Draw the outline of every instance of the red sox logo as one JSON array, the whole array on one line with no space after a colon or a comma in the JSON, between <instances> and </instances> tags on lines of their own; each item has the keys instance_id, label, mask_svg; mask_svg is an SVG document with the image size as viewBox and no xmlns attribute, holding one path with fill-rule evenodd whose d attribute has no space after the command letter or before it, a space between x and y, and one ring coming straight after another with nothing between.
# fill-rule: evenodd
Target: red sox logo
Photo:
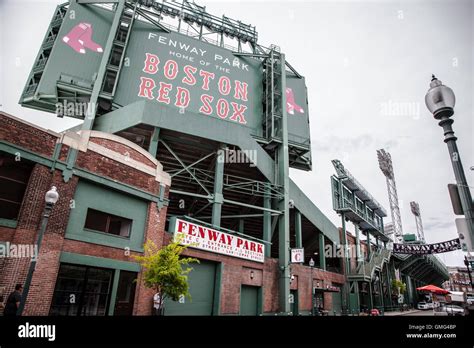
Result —
<instances>
[{"instance_id":1,"label":"red sox logo","mask_svg":"<svg viewBox=\"0 0 474 348\"><path fill-rule=\"evenodd\" d=\"M68 34L64 36L62 40L75 51L81 54L86 54L86 48L92 51L102 53L103 51L102 47L98 44L92 40L93 29L91 24L82 22L73 27Z\"/></svg>"},{"instance_id":2,"label":"red sox logo","mask_svg":"<svg viewBox=\"0 0 474 348\"><path fill-rule=\"evenodd\" d=\"M293 90L290 88L286 88L286 95L287 111L290 115L294 115L295 111L294 113L295 110L300 113L304 113L304 109L300 106L297 104L296 104Z\"/></svg>"}]
</instances>

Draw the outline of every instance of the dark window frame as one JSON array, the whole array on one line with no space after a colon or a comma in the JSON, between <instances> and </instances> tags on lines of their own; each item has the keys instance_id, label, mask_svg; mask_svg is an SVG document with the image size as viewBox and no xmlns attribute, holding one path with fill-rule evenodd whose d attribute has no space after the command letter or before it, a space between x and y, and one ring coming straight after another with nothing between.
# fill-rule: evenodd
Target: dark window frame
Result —
<instances>
[{"instance_id":1,"label":"dark window frame","mask_svg":"<svg viewBox=\"0 0 474 348\"><path fill-rule=\"evenodd\" d=\"M109 213L105 212L89 207L88 206L86 214L86 219L84 225L84 229L90 231L101 233L121 238L130 239L132 232L133 220L131 219ZM106 219L105 226L104 230L98 229L93 227L89 224L88 226L88 217L90 217L90 212L93 212L94 214L101 215ZM121 235L120 232L117 234L111 232L111 225L114 221L112 220L121 220L122 224L124 222L128 223L128 235Z\"/></svg>"}]
</instances>

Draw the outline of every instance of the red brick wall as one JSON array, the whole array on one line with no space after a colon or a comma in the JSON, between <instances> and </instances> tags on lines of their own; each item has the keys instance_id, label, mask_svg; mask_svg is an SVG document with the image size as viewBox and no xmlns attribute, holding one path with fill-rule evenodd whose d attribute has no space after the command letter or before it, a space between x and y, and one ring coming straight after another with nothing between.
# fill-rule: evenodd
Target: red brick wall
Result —
<instances>
[{"instance_id":1,"label":"red brick wall","mask_svg":"<svg viewBox=\"0 0 474 348\"><path fill-rule=\"evenodd\" d=\"M77 157L76 166L86 170L118 181L152 193L158 193L158 184L154 176L149 175L131 167L130 167L94 152L88 151L87 153L79 152Z\"/></svg>"},{"instance_id":2,"label":"red brick wall","mask_svg":"<svg viewBox=\"0 0 474 348\"><path fill-rule=\"evenodd\" d=\"M148 216L146 226L145 241L150 240L154 242L157 246L161 248L164 242L164 233L167 209L164 207L159 211L156 203L150 203L148 209ZM134 315L151 315L152 311L153 297L154 293L153 289L149 289L144 286L142 278L142 273L139 273L135 295L134 308Z\"/></svg>"},{"instance_id":3,"label":"red brick wall","mask_svg":"<svg viewBox=\"0 0 474 348\"><path fill-rule=\"evenodd\" d=\"M108 139L90 137L90 141L107 148L121 154L125 156L128 154L129 158L130 158L151 167L155 167L155 165L152 161L142 154L123 144L119 143L113 141Z\"/></svg>"},{"instance_id":4,"label":"red brick wall","mask_svg":"<svg viewBox=\"0 0 474 348\"><path fill-rule=\"evenodd\" d=\"M0 111L0 139L29 150L36 153L44 155L49 157L52 156L54 150L54 146L57 140L57 137L43 130L36 128L12 118Z\"/></svg>"},{"instance_id":5,"label":"red brick wall","mask_svg":"<svg viewBox=\"0 0 474 348\"><path fill-rule=\"evenodd\" d=\"M33 276L24 311L24 315L48 315L50 307L60 263L59 261L61 252L63 248L64 236L71 209L70 202L73 198L78 181L78 177L73 177L66 183L62 180L62 175L60 171L55 171L51 182L51 186L56 186L59 193L59 198L52 210L43 239L40 250L35 271Z\"/></svg>"},{"instance_id":6,"label":"red brick wall","mask_svg":"<svg viewBox=\"0 0 474 348\"><path fill-rule=\"evenodd\" d=\"M9 232L9 238L1 240L6 240L16 245L21 244L26 244L30 245L36 243L36 236L44 206L44 195L50 188L51 175L48 169L41 165L35 165L32 171L25 193L17 224L17 228ZM14 288L17 283L24 283L28 271L30 260L29 258L6 258L0 272L0 287L5 287L7 296Z\"/></svg>"},{"instance_id":7,"label":"red brick wall","mask_svg":"<svg viewBox=\"0 0 474 348\"><path fill-rule=\"evenodd\" d=\"M36 233L39 227L44 207L44 195L52 185L57 186L60 197L52 211L42 243L24 312L27 315L48 315L59 268L59 259L62 251L126 261L133 261L122 249L71 240L65 240L64 236L70 213L70 204L76 189L78 177L73 176L66 184L63 180L61 171L56 170L53 175L47 167L37 164L34 168L27 186L25 196L19 216L17 229L0 228L0 240L7 240L17 244L32 244L36 242ZM80 151L75 166L158 195L159 183L155 181L155 176L140 171L89 150L85 153ZM49 157L52 156L57 138L46 132L11 118L0 112L0 139ZM11 292L16 283L24 283L30 262L30 258L16 259L10 258L2 261L0 272L0 286L6 286L5 294ZM166 207L158 211L156 203L149 202L145 239L152 239L157 245L162 245L164 227L166 219ZM138 284L136 294L134 314L142 315L151 313L151 303L152 291ZM109 140L99 139L96 143L122 154L128 152L132 158L149 166L156 167L151 161L135 150ZM63 145L60 152L60 161L66 161L69 146ZM167 187L165 199L169 191Z\"/></svg>"}]
</instances>

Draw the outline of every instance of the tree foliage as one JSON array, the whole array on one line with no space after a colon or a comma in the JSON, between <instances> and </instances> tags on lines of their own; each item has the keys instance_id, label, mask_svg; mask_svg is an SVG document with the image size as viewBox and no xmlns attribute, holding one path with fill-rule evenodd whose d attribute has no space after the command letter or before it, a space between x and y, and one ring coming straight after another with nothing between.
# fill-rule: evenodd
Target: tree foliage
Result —
<instances>
[{"instance_id":1,"label":"tree foliage","mask_svg":"<svg viewBox=\"0 0 474 348\"><path fill-rule=\"evenodd\" d=\"M181 257L182 252L186 249L186 246L180 245L178 240L171 243L160 249L149 239L144 246L144 256L133 256L137 260L144 269L142 280L146 288L151 288L160 294L160 309L165 298L170 298L174 301L178 301L182 295L191 299L189 292L188 275L193 269L192 267L186 267L191 263L195 262L199 263L198 259L187 257L188 258Z\"/></svg>"},{"instance_id":2,"label":"tree foliage","mask_svg":"<svg viewBox=\"0 0 474 348\"><path fill-rule=\"evenodd\" d=\"M396 293L401 294L405 293L406 289L406 284L399 280L395 279L392 282L392 291Z\"/></svg>"}]
</instances>

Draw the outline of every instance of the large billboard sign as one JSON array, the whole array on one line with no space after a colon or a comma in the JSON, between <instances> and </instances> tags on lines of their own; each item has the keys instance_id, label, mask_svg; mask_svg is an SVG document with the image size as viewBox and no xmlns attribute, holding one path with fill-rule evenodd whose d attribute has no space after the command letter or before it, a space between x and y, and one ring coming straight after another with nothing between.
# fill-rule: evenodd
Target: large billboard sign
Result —
<instances>
[{"instance_id":1,"label":"large billboard sign","mask_svg":"<svg viewBox=\"0 0 474 348\"><path fill-rule=\"evenodd\" d=\"M208 227L184 220L175 217L170 223L170 231L174 233L174 239L185 245L198 249L206 251L263 263L264 261L264 244L234 235L216 230Z\"/></svg>"},{"instance_id":2,"label":"large billboard sign","mask_svg":"<svg viewBox=\"0 0 474 348\"><path fill-rule=\"evenodd\" d=\"M176 112L174 118L185 113L227 122L230 127L244 127L258 140L265 142L264 129L265 125L264 68L262 58L241 55L214 42L201 40L174 31L168 32L141 17L134 20L128 33L117 32L110 54L99 103L102 114L138 101L145 100ZM114 11L95 5L72 2L68 6L59 26L56 17L52 20L20 101L22 105L56 113L60 116L72 116L63 112L66 108L62 101L87 102L98 75L100 65L105 54L106 44L114 17ZM311 163L310 148L309 114L305 79L287 70L286 79L286 90L289 144L298 147L299 156L306 156L302 168ZM126 37L121 46L116 44L121 38Z\"/></svg>"},{"instance_id":3,"label":"large billboard sign","mask_svg":"<svg viewBox=\"0 0 474 348\"><path fill-rule=\"evenodd\" d=\"M131 55L130 66L123 69L118 86L127 84L127 88L119 88L114 99L119 105L126 105L140 99L146 99L177 110L178 113L191 112L203 117L213 117L250 128L253 135L261 135L262 95L262 70L261 63L258 59L234 56L231 51L173 32L167 33L159 30L151 24L143 22L135 22L127 50Z\"/></svg>"}]
</instances>

